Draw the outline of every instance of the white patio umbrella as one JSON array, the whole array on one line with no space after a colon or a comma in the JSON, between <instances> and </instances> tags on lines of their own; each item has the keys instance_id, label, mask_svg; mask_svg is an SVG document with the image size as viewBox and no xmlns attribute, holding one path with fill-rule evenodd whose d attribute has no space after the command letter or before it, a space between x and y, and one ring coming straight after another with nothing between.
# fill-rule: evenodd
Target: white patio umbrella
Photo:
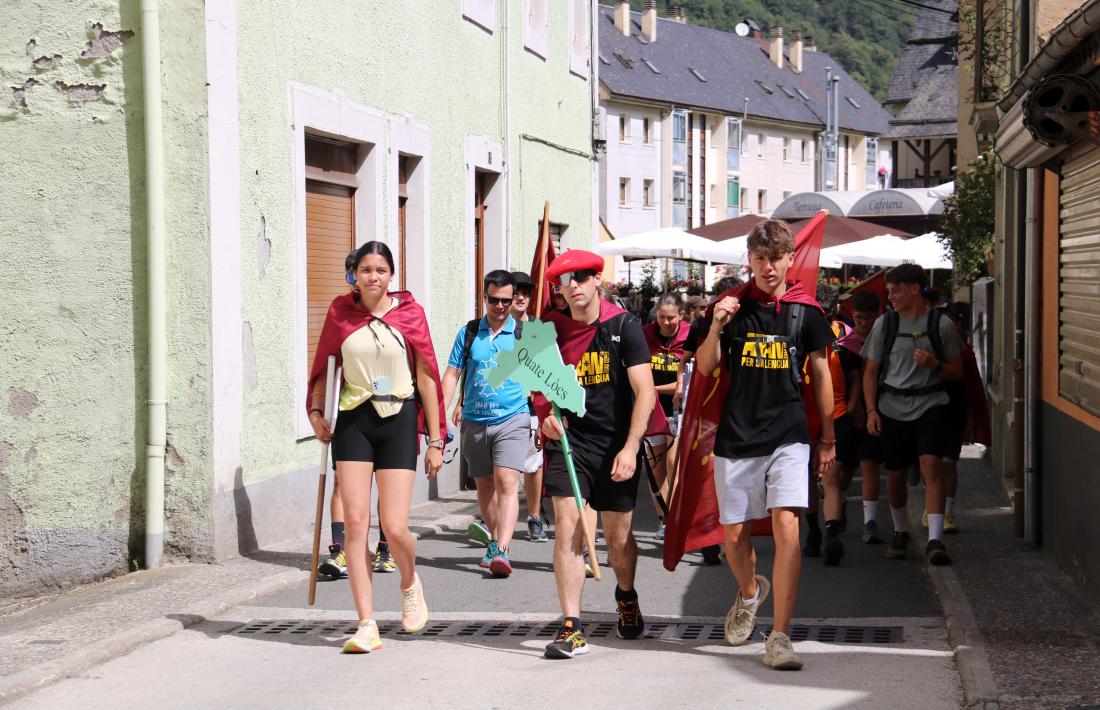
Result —
<instances>
[{"instance_id":1,"label":"white patio umbrella","mask_svg":"<svg viewBox=\"0 0 1100 710\"><path fill-rule=\"evenodd\" d=\"M698 261L710 261L702 252L712 247L714 243L702 237L690 234L681 229L666 227L620 238L598 244L596 250L601 255L644 259L657 258L667 258Z\"/></svg>"},{"instance_id":2,"label":"white patio umbrella","mask_svg":"<svg viewBox=\"0 0 1100 710\"><path fill-rule=\"evenodd\" d=\"M748 264L747 236L740 236L714 243L714 248L707 252L712 262L740 265ZM820 254L819 268L839 268L844 264L839 258L828 255L823 249Z\"/></svg>"},{"instance_id":3,"label":"white patio umbrella","mask_svg":"<svg viewBox=\"0 0 1100 710\"><path fill-rule=\"evenodd\" d=\"M826 257L830 259L838 259L843 263L886 267L899 265L905 263L916 263L927 269L950 269L953 265L942 244L938 241L936 232L906 240L892 235L883 235L860 241L839 245L822 250L823 264Z\"/></svg>"},{"instance_id":4,"label":"white patio umbrella","mask_svg":"<svg viewBox=\"0 0 1100 710\"><path fill-rule=\"evenodd\" d=\"M955 182L953 181L928 189L927 193L929 197L944 198L954 195L955 187Z\"/></svg>"}]
</instances>

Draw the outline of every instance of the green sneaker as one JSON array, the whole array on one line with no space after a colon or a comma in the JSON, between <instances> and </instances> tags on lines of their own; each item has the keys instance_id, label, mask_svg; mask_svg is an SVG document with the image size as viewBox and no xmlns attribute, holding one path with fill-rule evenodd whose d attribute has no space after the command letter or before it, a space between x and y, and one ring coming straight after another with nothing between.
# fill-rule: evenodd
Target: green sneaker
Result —
<instances>
[{"instance_id":1,"label":"green sneaker","mask_svg":"<svg viewBox=\"0 0 1100 710\"><path fill-rule=\"evenodd\" d=\"M488 569L493 559L499 556L500 552L498 544L495 540L490 540L485 553L479 564L480 567Z\"/></svg>"},{"instance_id":2,"label":"green sneaker","mask_svg":"<svg viewBox=\"0 0 1100 710\"><path fill-rule=\"evenodd\" d=\"M491 533L480 518L477 518L468 525L468 536L470 540L483 544L489 544L491 537Z\"/></svg>"}]
</instances>

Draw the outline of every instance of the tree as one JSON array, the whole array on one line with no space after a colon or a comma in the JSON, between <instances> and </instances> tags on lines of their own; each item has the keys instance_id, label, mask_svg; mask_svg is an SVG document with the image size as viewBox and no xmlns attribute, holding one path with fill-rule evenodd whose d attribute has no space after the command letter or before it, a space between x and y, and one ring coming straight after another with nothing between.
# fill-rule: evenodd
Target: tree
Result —
<instances>
[{"instance_id":1,"label":"tree","mask_svg":"<svg viewBox=\"0 0 1100 710\"><path fill-rule=\"evenodd\" d=\"M998 162L992 151L986 151L968 165L966 171L960 171L956 179L954 194L945 199L945 210L940 220L941 240L949 250L954 264L953 280L957 284L965 284L987 274L987 260L992 251L994 243L995 207L995 193Z\"/></svg>"}]
</instances>

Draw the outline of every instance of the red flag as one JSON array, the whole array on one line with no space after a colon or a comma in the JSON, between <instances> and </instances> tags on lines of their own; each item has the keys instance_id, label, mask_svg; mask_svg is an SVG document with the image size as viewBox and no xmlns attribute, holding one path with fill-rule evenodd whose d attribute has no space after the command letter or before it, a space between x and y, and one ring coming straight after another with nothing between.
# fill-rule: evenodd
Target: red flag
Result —
<instances>
[{"instance_id":1,"label":"red flag","mask_svg":"<svg viewBox=\"0 0 1100 710\"><path fill-rule=\"evenodd\" d=\"M874 274L850 289L845 295L845 297L841 302L842 313L848 318L852 317L851 297L856 293L865 291L875 294L879 299L880 306L879 311L880 315L885 310L886 300L886 288L885 277L887 269L883 268Z\"/></svg>"},{"instance_id":2,"label":"red flag","mask_svg":"<svg viewBox=\"0 0 1100 710\"><path fill-rule=\"evenodd\" d=\"M556 257L556 253L552 241L548 235L543 245L541 231L529 274L535 282L535 292L532 296L528 308L528 316L535 318L540 318L543 312L549 307L551 296L552 285L545 277L546 270ZM541 281L542 298L540 303L538 296Z\"/></svg>"},{"instance_id":3,"label":"red flag","mask_svg":"<svg viewBox=\"0 0 1100 710\"><path fill-rule=\"evenodd\" d=\"M685 552L722 542L724 535L720 522L713 476L713 447L730 380L728 371L720 364L712 373L703 373L697 367L693 372L680 432L677 487L671 503L664 544L664 567L672 572ZM826 212L822 212L800 231L795 240L795 260L788 274L809 275L811 284L815 285ZM799 282L788 279L786 292L777 300L761 292L752 280L738 289L721 294L719 298L732 295L741 299L774 300L777 310L785 303L801 303L821 309L815 298ZM707 313L708 322L713 312L713 303Z\"/></svg>"}]
</instances>

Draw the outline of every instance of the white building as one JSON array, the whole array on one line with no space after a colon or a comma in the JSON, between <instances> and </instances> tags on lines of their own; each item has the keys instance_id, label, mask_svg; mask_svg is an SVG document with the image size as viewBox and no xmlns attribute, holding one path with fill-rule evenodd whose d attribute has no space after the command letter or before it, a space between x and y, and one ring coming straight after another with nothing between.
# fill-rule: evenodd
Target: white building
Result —
<instances>
[{"instance_id":1,"label":"white building","mask_svg":"<svg viewBox=\"0 0 1100 710\"><path fill-rule=\"evenodd\" d=\"M877 140L888 128L889 114L828 55L816 51L812 42L791 31L788 43L781 28L772 28L766 37L751 26L745 36L687 24L681 11L671 8L669 17L658 18L654 0L645 0L642 13L630 13L629 2L619 0L613 7L601 6L598 16L601 121L605 121L606 149L600 161L599 210L610 234L619 238L668 225L690 229L746 214L769 215L789 195L822 188L818 167L826 114L825 81L827 67L838 77L840 136L836 190L861 190L879 187L879 168L890 170L890 147ZM639 280L639 266L629 268L619 260L617 278Z\"/></svg>"}]
</instances>

